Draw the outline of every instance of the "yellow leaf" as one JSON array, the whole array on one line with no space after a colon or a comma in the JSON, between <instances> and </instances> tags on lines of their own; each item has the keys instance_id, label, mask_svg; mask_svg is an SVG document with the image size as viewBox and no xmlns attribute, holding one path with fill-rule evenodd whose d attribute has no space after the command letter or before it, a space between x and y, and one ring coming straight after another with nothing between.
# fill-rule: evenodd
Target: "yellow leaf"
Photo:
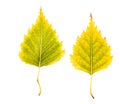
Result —
<instances>
[{"instance_id":1,"label":"yellow leaf","mask_svg":"<svg viewBox=\"0 0 120 104\"><path fill-rule=\"evenodd\" d=\"M21 51L19 52L19 56L23 62L27 63L28 64L33 65L38 67L38 71L37 82L40 89L40 91L39 96L41 92L41 89L38 78L39 77L40 67L45 66L49 66L47 65L53 64L61 59L64 54L64 50L62 50L62 42L59 42L58 36L56 36L56 32L57 31L53 30L52 25L49 24L47 20L46 20L44 15L42 11L42 9L40 9L40 13L37 19L35 24L33 24L31 29L28 30L28 34L24 36L24 40L22 44L21 45Z\"/></svg>"},{"instance_id":2,"label":"yellow leaf","mask_svg":"<svg viewBox=\"0 0 120 104\"><path fill-rule=\"evenodd\" d=\"M76 43L73 47L73 52L70 58L71 58L72 65L76 68L76 69L81 70L85 72L90 74L92 76L93 74L94 73L104 69L107 68L110 63L111 63L112 59L111 52L111 48L107 43L106 38L102 38L101 32L99 31L98 31L97 27L96 27L92 17L92 16L91 14L90 19L89 25L86 30L87 31L83 31L80 37L77 38ZM91 78L92 81L92 77Z\"/></svg>"}]
</instances>

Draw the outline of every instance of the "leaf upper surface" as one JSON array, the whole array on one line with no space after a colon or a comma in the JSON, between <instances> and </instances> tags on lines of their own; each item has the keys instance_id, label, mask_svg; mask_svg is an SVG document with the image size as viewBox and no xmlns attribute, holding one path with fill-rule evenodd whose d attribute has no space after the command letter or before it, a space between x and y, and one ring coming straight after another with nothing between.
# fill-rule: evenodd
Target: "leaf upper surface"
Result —
<instances>
[{"instance_id":1,"label":"leaf upper surface","mask_svg":"<svg viewBox=\"0 0 120 104\"><path fill-rule=\"evenodd\" d=\"M97 27L96 27L92 17L92 15L90 19L89 25L86 30L87 31L83 31L80 37L77 38L76 43L73 47L73 53L70 58L71 58L71 63L72 61L73 67L74 65L76 69L81 70L90 74L91 75L96 72L106 68L111 63L112 59L111 52L110 54L111 50L111 49L110 45L109 47L105 38L102 38L101 32L99 31L98 31Z\"/></svg>"},{"instance_id":2,"label":"leaf upper surface","mask_svg":"<svg viewBox=\"0 0 120 104\"><path fill-rule=\"evenodd\" d=\"M22 44L21 45L21 51L19 52L19 56L21 59L23 61L28 64L34 65L40 67L49 65L54 63L61 59L61 58L64 54L64 50L62 50L62 42L59 42L59 40L57 36L56 35L56 31L52 29L52 27L45 18L44 13L43 15L42 9L40 9L40 13L37 20L36 19L36 23L32 25L32 28L28 30L28 31L27 35L24 36L24 40Z\"/></svg>"}]
</instances>

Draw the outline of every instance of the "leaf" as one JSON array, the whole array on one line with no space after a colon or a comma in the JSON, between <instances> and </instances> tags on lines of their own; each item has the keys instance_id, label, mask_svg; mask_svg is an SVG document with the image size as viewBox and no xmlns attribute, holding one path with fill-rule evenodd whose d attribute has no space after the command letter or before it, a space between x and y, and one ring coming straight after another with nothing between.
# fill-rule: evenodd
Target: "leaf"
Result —
<instances>
[{"instance_id":1,"label":"leaf","mask_svg":"<svg viewBox=\"0 0 120 104\"><path fill-rule=\"evenodd\" d=\"M38 85L40 89L40 91L39 96L41 92L41 89L38 78L39 76L40 67L45 66L49 66L47 65L53 64L61 59L61 58L64 54L64 50L62 50L62 42L59 42L58 36L56 36L56 32L48 22L47 20L46 20L41 8L40 9L40 13L37 20L36 19L36 23L32 25L32 28L28 30L28 31L27 35L24 36L24 40L22 44L21 45L21 51L19 52L19 56L23 62L27 63L28 64L33 65L38 67L38 74L37 79Z\"/></svg>"},{"instance_id":2,"label":"leaf","mask_svg":"<svg viewBox=\"0 0 120 104\"><path fill-rule=\"evenodd\" d=\"M111 48L107 43L106 38L102 38L101 33L102 32L98 31L97 27L96 27L92 17L92 16L91 14L90 19L89 25L86 30L87 31L83 31L80 37L77 38L76 43L73 47L73 54L70 56L72 64L76 69L81 70L91 75L91 79L90 86L92 86L92 76L94 73L104 69L108 67L108 66L111 62L112 61L112 57L110 51L111 53ZM90 93L93 98L94 98L92 94L91 87L90 88Z\"/></svg>"}]
</instances>

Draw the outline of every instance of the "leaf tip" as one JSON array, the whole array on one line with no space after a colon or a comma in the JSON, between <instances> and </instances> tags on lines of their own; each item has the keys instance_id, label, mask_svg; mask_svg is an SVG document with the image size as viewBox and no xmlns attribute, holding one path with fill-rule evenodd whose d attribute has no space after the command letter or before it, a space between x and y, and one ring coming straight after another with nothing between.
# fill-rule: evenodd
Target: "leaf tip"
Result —
<instances>
[{"instance_id":1,"label":"leaf tip","mask_svg":"<svg viewBox=\"0 0 120 104\"><path fill-rule=\"evenodd\" d=\"M92 14L91 12L90 14L90 19L92 20L93 19Z\"/></svg>"},{"instance_id":2,"label":"leaf tip","mask_svg":"<svg viewBox=\"0 0 120 104\"><path fill-rule=\"evenodd\" d=\"M42 7L40 7L40 15L43 15Z\"/></svg>"}]
</instances>

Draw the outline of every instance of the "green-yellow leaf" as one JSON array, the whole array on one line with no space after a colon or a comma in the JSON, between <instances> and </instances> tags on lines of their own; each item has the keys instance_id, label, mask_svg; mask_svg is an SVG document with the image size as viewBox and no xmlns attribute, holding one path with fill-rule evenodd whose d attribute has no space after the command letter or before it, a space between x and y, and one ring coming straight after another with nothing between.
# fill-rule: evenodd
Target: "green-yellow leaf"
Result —
<instances>
[{"instance_id":1,"label":"green-yellow leaf","mask_svg":"<svg viewBox=\"0 0 120 104\"><path fill-rule=\"evenodd\" d=\"M44 13L43 15L42 9L40 9L40 13L37 19L35 24L33 24L31 29L29 29L27 34L24 36L24 40L22 44L21 45L21 51L19 52L19 56L23 62L24 62L31 65L37 66L39 68L38 71L38 75L39 77L39 73L40 67L45 66L49 66L47 65L53 64L61 59L61 58L64 54L64 50L62 50L62 42L60 42L57 35L56 36L56 32L57 31L53 30L52 25L48 23L48 22L45 18ZM38 78L37 76L37 80L39 88L41 89Z\"/></svg>"},{"instance_id":2,"label":"green-yellow leaf","mask_svg":"<svg viewBox=\"0 0 120 104\"><path fill-rule=\"evenodd\" d=\"M72 65L76 68L76 69L81 70L91 75L92 76L93 74L94 73L104 69L107 68L110 63L111 63L112 59L111 52L111 48L107 43L106 38L102 38L101 32L99 31L98 31L97 27L96 27L92 17L92 16L91 14L90 19L89 25L86 30L87 31L83 31L80 37L77 38L76 43L73 47L73 52L70 58L71 58ZM90 78L92 79L92 77Z\"/></svg>"}]
</instances>

